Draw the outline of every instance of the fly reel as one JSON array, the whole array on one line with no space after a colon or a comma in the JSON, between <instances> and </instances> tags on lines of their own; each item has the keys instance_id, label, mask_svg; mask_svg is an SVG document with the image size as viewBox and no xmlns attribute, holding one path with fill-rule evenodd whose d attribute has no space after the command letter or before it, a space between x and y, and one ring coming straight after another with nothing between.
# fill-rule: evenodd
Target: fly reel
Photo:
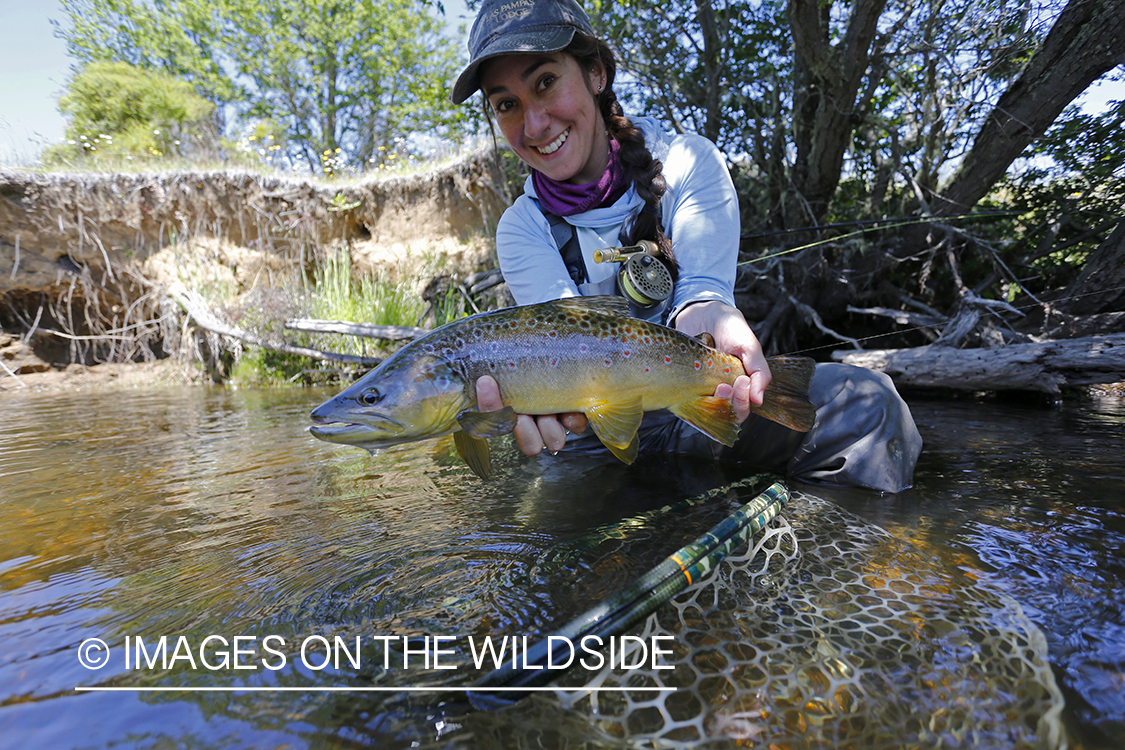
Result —
<instances>
[{"instance_id":1,"label":"fly reel","mask_svg":"<svg viewBox=\"0 0 1125 750\"><path fill-rule=\"evenodd\" d=\"M674 284L671 273L659 256L659 250L656 244L647 240L641 240L637 245L617 248L607 248L594 251L594 259L596 263L614 262L623 264L617 275L618 287L624 297L641 308L650 308L662 302L672 295Z\"/></svg>"}]
</instances>

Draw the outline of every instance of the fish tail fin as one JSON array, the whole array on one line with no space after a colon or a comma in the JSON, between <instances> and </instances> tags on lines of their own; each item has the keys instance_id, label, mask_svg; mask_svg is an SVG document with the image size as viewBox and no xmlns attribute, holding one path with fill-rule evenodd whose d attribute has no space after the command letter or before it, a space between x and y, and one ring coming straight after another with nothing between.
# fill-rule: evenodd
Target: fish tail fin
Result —
<instances>
[{"instance_id":1,"label":"fish tail fin","mask_svg":"<svg viewBox=\"0 0 1125 750\"><path fill-rule=\"evenodd\" d=\"M752 407L753 412L796 431L806 432L812 428L816 414L815 407L809 400L808 395L811 379L815 369L815 361L806 357L784 356L775 356L767 359L772 377L770 383L765 392L763 403L760 407Z\"/></svg>"},{"instance_id":2,"label":"fish tail fin","mask_svg":"<svg viewBox=\"0 0 1125 750\"><path fill-rule=\"evenodd\" d=\"M733 446L738 436L739 428L735 423L737 418L730 400L707 396L702 396L668 408L671 412L703 432L713 439L727 446Z\"/></svg>"}]
</instances>

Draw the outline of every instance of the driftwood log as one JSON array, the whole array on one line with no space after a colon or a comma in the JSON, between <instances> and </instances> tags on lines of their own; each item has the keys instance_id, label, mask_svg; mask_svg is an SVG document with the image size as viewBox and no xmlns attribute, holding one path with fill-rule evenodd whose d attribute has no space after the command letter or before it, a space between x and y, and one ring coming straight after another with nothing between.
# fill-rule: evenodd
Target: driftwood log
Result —
<instances>
[{"instance_id":1,"label":"driftwood log","mask_svg":"<svg viewBox=\"0 0 1125 750\"><path fill-rule=\"evenodd\" d=\"M208 309L203 299L196 293L179 284L174 284L167 292L201 328L221 336L232 338L263 348L284 353L307 357L312 359L370 366L380 364L380 359L324 351L265 339L249 332L223 323Z\"/></svg>"},{"instance_id":2,"label":"driftwood log","mask_svg":"<svg viewBox=\"0 0 1125 750\"><path fill-rule=\"evenodd\" d=\"M1013 344L991 348L958 349L946 346L930 345L907 349L833 353L833 358L837 361L887 373L898 386L977 391L1022 390L1058 394L1062 387L1125 382L1125 333L1037 343Z\"/></svg>"},{"instance_id":3,"label":"driftwood log","mask_svg":"<svg viewBox=\"0 0 1125 750\"><path fill-rule=\"evenodd\" d=\"M286 329L318 333L331 333L342 334L396 341L405 341L412 340L428 333L429 329L416 327L383 325L314 319L292 319L285 322Z\"/></svg>"}]
</instances>

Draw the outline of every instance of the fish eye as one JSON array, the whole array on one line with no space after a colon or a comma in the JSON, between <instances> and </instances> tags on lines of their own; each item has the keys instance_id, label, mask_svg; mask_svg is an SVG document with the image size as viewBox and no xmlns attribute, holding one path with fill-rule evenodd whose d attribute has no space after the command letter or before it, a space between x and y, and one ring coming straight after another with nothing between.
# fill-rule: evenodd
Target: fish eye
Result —
<instances>
[{"instance_id":1,"label":"fish eye","mask_svg":"<svg viewBox=\"0 0 1125 750\"><path fill-rule=\"evenodd\" d=\"M377 388L372 388L362 393L359 397L359 401L365 405L370 406L376 405L383 400L384 396Z\"/></svg>"}]
</instances>

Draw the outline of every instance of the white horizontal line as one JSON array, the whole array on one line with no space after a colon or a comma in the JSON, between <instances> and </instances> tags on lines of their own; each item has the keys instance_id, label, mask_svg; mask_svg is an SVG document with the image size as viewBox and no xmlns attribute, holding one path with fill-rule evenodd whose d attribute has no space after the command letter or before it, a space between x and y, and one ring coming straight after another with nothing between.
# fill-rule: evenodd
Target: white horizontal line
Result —
<instances>
[{"instance_id":1,"label":"white horizontal line","mask_svg":"<svg viewBox=\"0 0 1125 750\"><path fill-rule=\"evenodd\" d=\"M550 687L447 687L442 686L424 687L415 686L393 687L353 687L345 686L309 687L247 687L243 686L225 687L141 687L119 686L77 686L74 690L82 692L455 692L525 692L530 691L605 692L646 691L673 692L679 689L674 687L582 687L572 688Z\"/></svg>"}]
</instances>

